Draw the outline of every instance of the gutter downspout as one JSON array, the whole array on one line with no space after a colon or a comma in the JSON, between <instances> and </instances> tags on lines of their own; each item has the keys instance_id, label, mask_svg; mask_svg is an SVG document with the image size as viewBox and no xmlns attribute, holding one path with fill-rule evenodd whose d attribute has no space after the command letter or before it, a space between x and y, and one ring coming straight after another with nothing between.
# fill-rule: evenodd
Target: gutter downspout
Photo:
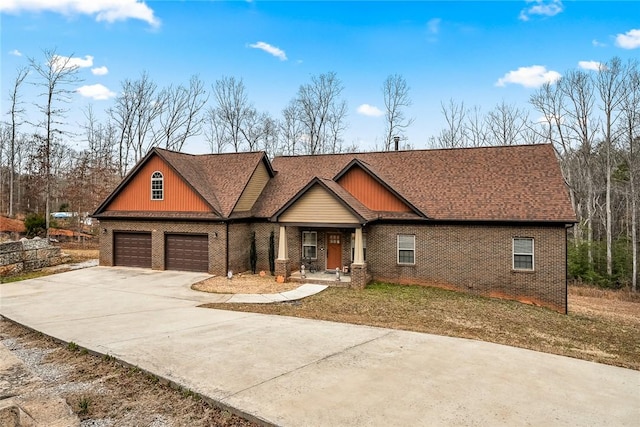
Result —
<instances>
[{"instance_id":1,"label":"gutter downspout","mask_svg":"<svg viewBox=\"0 0 640 427\"><path fill-rule=\"evenodd\" d=\"M225 275L228 273L229 269L229 221L225 222L226 231L225 246L226 246L225 251L225 258L226 262Z\"/></svg>"},{"instance_id":2,"label":"gutter downspout","mask_svg":"<svg viewBox=\"0 0 640 427\"><path fill-rule=\"evenodd\" d=\"M568 314L568 229L569 227L565 227L565 314L569 315Z\"/></svg>"}]
</instances>

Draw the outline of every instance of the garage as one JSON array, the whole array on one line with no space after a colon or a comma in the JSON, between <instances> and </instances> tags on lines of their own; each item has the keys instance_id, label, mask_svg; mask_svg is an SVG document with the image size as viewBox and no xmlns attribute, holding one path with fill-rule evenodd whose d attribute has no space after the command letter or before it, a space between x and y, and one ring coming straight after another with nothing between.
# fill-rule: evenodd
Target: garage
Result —
<instances>
[{"instance_id":1,"label":"garage","mask_svg":"<svg viewBox=\"0 0 640 427\"><path fill-rule=\"evenodd\" d=\"M151 268L152 264L151 245L151 233L121 232L114 232L114 265L121 266Z\"/></svg>"},{"instance_id":2,"label":"garage","mask_svg":"<svg viewBox=\"0 0 640 427\"><path fill-rule=\"evenodd\" d=\"M199 234L166 234L165 239L165 269L172 270L207 272L209 264L208 236Z\"/></svg>"}]
</instances>

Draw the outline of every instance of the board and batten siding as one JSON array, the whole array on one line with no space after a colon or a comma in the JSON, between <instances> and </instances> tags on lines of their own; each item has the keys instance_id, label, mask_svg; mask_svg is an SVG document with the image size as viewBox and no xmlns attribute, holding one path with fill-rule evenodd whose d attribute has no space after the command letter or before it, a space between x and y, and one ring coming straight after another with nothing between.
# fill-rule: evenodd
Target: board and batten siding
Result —
<instances>
[{"instance_id":1,"label":"board and batten siding","mask_svg":"<svg viewBox=\"0 0 640 427\"><path fill-rule=\"evenodd\" d=\"M150 211L211 212L211 209L198 193L196 193L160 156L154 155L143 166L107 207L105 211ZM151 200L151 175L158 170L163 176L164 196L163 200Z\"/></svg>"},{"instance_id":2,"label":"board and batten siding","mask_svg":"<svg viewBox=\"0 0 640 427\"><path fill-rule=\"evenodd\" d=\"M354 167L338 180L338 184L340 185L364 205L368 208L375 211L400 212L411 212L412 210L402 201L365 171L359 167Z\"/></svg>"},{"instance_id":3,"label":"board and batten siding","mask_svg":"<svg viewBox=\"0 0 640 427\"><path fill-rule=\"evenodd\" d=\"M332 195L319 185L314 185L279 217L279 222L302 223L353 224L357 224L359 221L353 214Z\"/></svg>"},{"instance_id":4,"label":"board and batten siding","mask_svg":"<svg viewBox=\"0 0 640 427\"><path fill-rule=\"evenodd\" d=\"M265 165L264 162L261 161L252 175L246 187L240 197L234 209L234 212L242 212L251 210L254 204L269 180L269 174Z\"/></svg>"}]
</instances>

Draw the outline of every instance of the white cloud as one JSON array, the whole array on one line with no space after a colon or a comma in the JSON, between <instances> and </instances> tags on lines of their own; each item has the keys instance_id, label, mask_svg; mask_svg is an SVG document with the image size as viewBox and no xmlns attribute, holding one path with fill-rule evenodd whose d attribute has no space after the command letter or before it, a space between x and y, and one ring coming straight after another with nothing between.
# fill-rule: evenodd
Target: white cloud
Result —
<instances>
[{"instance_id":1,"label":"white cloud","mask_svg":"<svg viewBox=\"0 0 640 427\"><path fill-rule=\"evenodd\" d=\"M427 26L428 30L431 34L438 34L440 30L441 19L439 18L433 18L427 22Z\"/></svg>"},{"instance_id":2,"label":"white cloud","mask_svg":"<svg viewBox=\"0 0 640 427\"><path fill-rule=\"evenodd\" d=\"M90 98L94 100L106 100L115 97L116 93L110 90L102 84L96 84L92 85L86 85L79 87L76 91L82 96Z\"/></svg>"},{"instance_id":3,"label":"white cloud","mask_svg":"<svg viewBox=\"0 0 640 427\"><path fill-rule=\"evenodd\" d=\"M157 28L160 24L159 19L154 16L154 12L143 0L3 0L0 4L0 11L9 13L30 12L41 12L45 11L57 13L69 16L74 15L85 15L94 16L97 22L105 21L109 23L131 19L136 19L144 21Z\"/></svg>"},{"instance_id":4,"label":"white cloud","mask_svg":"<svg viewBox=\"0 0 640 427\"><path fill-rule=\"evenodd\" d=\"M383 115L385 113L378 108L374 106L365 103L361 105L357 108L357 112L362 115L372 117L379 117Z\"/></svg>"},{"instance_id":5,"label":"white cloud","mask_svg":"<svg viewBox=\"0 0 640 427\"><path fill-rule=\"evenodd\" d=\"M249 47L262 50L278 58L282 61L287 61L286 53L281 49L264 42L260 41L249 45Z\"/></svg>"},{"instance_id":6,"label":"white cloud","mask_svg":"<svg viewBox=\"0 0 640 427\"><path fill-rule=\"evenodd\" d=\"M635 49L640 47L640 29L633 29L623 34L618 34L616 37L616 46L626 49Z\"/></svg>"},{"instance_id":7,"label":"white cloud","mask_svg":"<svg viewBox=\"0 0 640 427\"><path fill-rule=\"evenodd\" d=\"M57 55L54 55L52 59L53 68L56 69L62 68L63 69L80 68L84 68L93 66L93 56L87 55L83 58L75 57L69 57Z\"/></svg>"},{"instance_id":8,"label":"white cloud","mask_svg":"<svg viewBox=\"0 0 640 427\"><path fill-rule=\"evenodd\" d=\"M561 0L525 0L531 5L524 9L520 12L519 19L523 21L528 21L532 15L554 16L560 13L564 10L564 6Z\"/></svg>"},{"instance_id":9,"label":"white cloud","mask_svg":"<svg viewBox=\"0 0 640 427\"><path fill-rule=\"evenodd\" d=\"M102 66L100 67L92 68L91 71L93 75L98 75L100 76L108 74L108 69L106 66Z\"/></svg>"},{"instance_id":10,"label":"white cloud","mask_svg":"<svg viewBox=\"0 0 640 427\"><path fill-rule=\"evenodd\" d=\"M561 77L560 73L552 70L547 70L545 66L535 65L527 67L521 67L516 70L507 73L494 84L500 87L506 86L506 84L519 84L528 88L536 88L547 82L554 82Z\"/></svg>"},{"instance_id":11,"label":"white cloud","mask_svg":"<svg viewBox=\"0 0 640 427\"><path fill-rule=\"evenodd\" d=\"M19 50L15 49L10 51L9 50L9 54L13 56L21 57L22 55L22 54Z\"/></svg>"},{"instance_id":12,"label":"white cloud","mask_svg":"<svg viewBox=\"0 0 640 427\"><path fill-rule=\"evenodd\" d=\"M585 70L596 71L600 71L604 66L603 64L597 61L579 61L578 64L579 67Z\"/></svg>"},{"instance_id":13,"label":"white cloud","mask_svg":"<svg viewBox=\"0 0 640 427\"><path fill-rule=\"evenodd\" d=\"M592 45L595 47L606 47L606 44L599 41L595 39L592 40Z\"/></svg>"}]
</instances>

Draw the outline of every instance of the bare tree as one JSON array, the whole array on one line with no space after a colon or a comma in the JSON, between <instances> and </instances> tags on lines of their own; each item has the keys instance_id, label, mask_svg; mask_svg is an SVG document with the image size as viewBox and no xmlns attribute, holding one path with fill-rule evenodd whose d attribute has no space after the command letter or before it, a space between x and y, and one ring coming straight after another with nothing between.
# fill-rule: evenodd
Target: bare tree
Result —
<instances>
[{"instance_id":1,"label":"bare tree","mask_svg":"<svg viewBox=\"0 0 640 427\"><path fill-rule=\"evenodd\" d=\"M503 101L496 105L494 109L487 114L486 119L486 125L493 144L501 146L508 145L515 145L524 143L525 139L524 135L528 128L528 113L512 104L508 104Z\"/></svg>"},{"instance_id":2,"label":"bare tree","mask_svg":"<svg viewBox=\"0 0 640 427\"><path fill-rule=\"evenodd\" d=\"M170 86L164 92L165 105L159 115L159 128L154 137L154 141L152 145L164 145L165 148L178 151L181 151L186 140L190 137L200 133L203 120L200 115L201 110L207 101L208 97L204 88L204 84L197 75L191 77L188 88L182 85L174 86Z\"/></svg>"},{"instance_id":3,"label":"bare tree","mask_svg":"<svg viewBox=\"0 0 640 427\"><path fill-rule=\"evenodd\" d=\"M412 106L412 101L409 95L409 87L403 76L398 74L392 74L387 77L383 83L382 89L385 107L385 150L391 150L393 146L393 138L397 136L404 140L404 131L413 123L414 119L406 117L404 109Z\"/></svg>"},{"instance_id":4,"label":"bare tree","mask_svg":"<svg viewBox=\"0 0 640 427\"><path fill-rule=\"evenodd\" d=\"M630 236L632 252L632 266L631 287L633 292L638 292L638 270L638 213L640 192L637 187L640 179L640 70L637 60L629 63L625 81L626 85L626 92L620 105L620 133L624 148L623 152L628 169L631 228Z\"/></svg>"},{"instance_id":5,"label":"bare tree","mask_svg":"<svg viewBox=\"0 0 640 427\"><path fill-rule=\"evenodd\" d=\"M127 79L121 83L122 90L115 100L115 105L107 111L110 118L113 122L118 130L118 171L121 179L128 173L130 153L133 148L133 132L134 108L133 83Z\"/></svg>"},{"instance_id":6,"label":"bare tree","mask_svg":"<svg viewBox=\"0 0 640 427\"><path fill-rule=\"evenodd\" d=\"M9 111L11 123L11 134L9 148L9 216L13 218L14 212L14 183L16 167L15 163L16 151L16 139L18 126L22 123L20 121L25 110L21 107L20 92L20 88L28 74L29 70L27 67L22 67L17 70L16 76L13 82L12 89L9 99L10 103L10 109Z\"/></svg>"},{"instance_id":7,"label":"bare tree","mask_svg":"<svg viewBox=\"0 0 640 427\"><path fill-rule=\"evenodd\" d=\"M344 122L346 114L346 105L340 97L344 87L335 72L311 76L311 82L300 86L295 102L298 118L302 126L304 137L304 153L312 155L331 152L333 147L329 145L329 141L336 141L341 137L341 133L345 126Z\"/></svg>"},{"instance_id":8,"label":"bare tree","mask_svg":"<svg viewBox=\"0 0 640 427\"><path fill-rule=\"evenodd\" d=\"M133 81L126 79L121 82L121 90L115 101L115 105L108 112L111 119L118 130L118 165L121 178L128 172L131 160L135 164L142 158L151 147L159 142L153 138L154 132L154 125L165 107L167 92L158 90L157 84L153 82L147 72L143 72L138 80Z\"/></svg>"},{"instance_id":9,"label":"bare tree","mask_svg":"<svg viewBox=\"0 0 640 427\"><path fill-rule=\"evenodd\" d=\"M43 50L45 62L43 63L33 58L29 58L30 67L38 75L39 79L35 84L44 89L40 96L44 97L44 101L38 105L40 112L44 114L44 119L41 125L44 131L43 141L44 149L42 153L44 160L45 194L45 208L47 236L50 222L50 201L52 189L51 184L51 166L52 150L55 135L65 134L60 126L64 124L58 120L64 117L67 110L59 104L70 103L72 91L69 87L78 82L78 66L74 65L71 58L58 55L55 50Z\"/></svg>"},{"instance_id":10,"label":"bare tree","mask_svg":"<svg viewBox=\"0 0 640 427\"><path fill-rule=\"evenodd\" d=\"M147 73L143 72L139 80L134 81L132 86L133 94L133 104L134 108L132 126L132 135L134 142L134 163L138 162L154 144L152 137L153 133L153 126L155 121L161 114L165 106L167 96L165 91L158 91L156 83L152 81Z\"/></svg>"},{"instance_id":11,"label":"bare tree","mask_svg":"<svg viewBox=\"0 0 640 427\"><path fill-rule=\"evenodd\" d=\"M541 129L538 134L543 140L552 144L560 160L561 169L565 182L568 187L571 202L575 212L579 211L576 202L576 182L574 182L575 173L573 173L573 162L575 151L567 134L566 124L566 111L565 98L560 84L552 83L547 82L530 97L530 102L536 110L542 114L544 120L540 123ZM574 241L576 245L580 243L581 238L580 227L574 230Z\"/></svg>"},{"instance_id":12,"label":"bare tree","mask_svg":"<svg viewBox=\"0 0 640 427\"><path fill-rule=\"evenodd\" d=\"M220 118L216 108L211 107L205 112L204 125L204 135L209 144L211 154L212 153L222 153L229 142L227 139L227 132L225 124Z\"/></svg>"},{"instance_id":13,"label":"bare tree","mask_svg":"<svg viewBox=\"0 0 640 427\"><path fill-rule=\"evenodd\" d=\"M458 103L451 98L447 104L441 101L441 111L445 118L447 125L433 141L435 146L442 148L449 148L462 147L466 146L467 138L465 124L467 111L463 102Z\"/></svg>"},{"instance_id":14,"label":"bare tree","mask_svg":"<svg viewBox=\"0 0 640 427\"><path fill-rule=\"evenodd\" d=\"M282 119L280 122L280 128L279 132L282 142L282 149L284 154L289 155L295 155L299 153L300 148L304 133L302 125L299 119L297 106L295 100L292 100L286 108L282 112Z\"/></svg>"},{"instance_id":15,"label":"bare tree","mask_svg":"<svg viewBox=\"0 0 640 427\"><path fill-rule=\"evenodd\" d=\"M611 204L612 144L613 142L612 131L619 114L618 108L623 101L625 93L624 76L625 71L620 59L616 57L607 63L600 65L596 79L596 85L600 98L601 103L600 107L604 114L604 122L603 126L606 164L605 167L606 189L605 193L606 197L605 208L606 206L606 246L607 254L606 258L607 274L612 277L612 217Z\"/></svg>"},{"instance_id":16,"label":"bare tree","mask_svg":"<svg viewBox=\"0 0 640 427\"><path fill-rule=\"evenodd\" d=\"M566 100L565 118L567 123L568 135L572 143L577 145L577 154L579 158L579 166L576 170L581 174L577 178L580 184L586 186L586 195L584 203L586 207L586 215L582 215L583 221L586 226L589 264L593 264L592 244L593 240L593 222L595 211L595 198L593 168L592 161L594 152L593 147L598 128L596 124L593 111L595 102L593 81L587 73L579 70L572 70L559 80L560 89Z\"/></svg>"},{"instance_id":17,"label":"bare tree","mask_svg":"<svg viewBox=\"0 0 640 427\"><path fill-rule=\"evenodd\" d=\"M218 120L223 123L226 134L229 139L233 149L236 152L242 151L242 147L243 143L246 139L246 135L250 132L247 128L247 121L256 113L254 108L249 102L242 79L238 80L233 77L224 77L216 81L213 87L214 96L216 101L216 112Z\"/></svg>"},{"instance_id":18,"label":"bare tree","mask_svg":"<svg viewBox=\"0 0 640 427\"><path fill-rule=\"evenodd\" d=\"M490 137L488 129L487 130L486 120L479 106L475 106L472 108L467 110L465 114L466 118L463 133L466 138L466 145L473 147L481 147L489 145Z\"/></svg>"}]
</instances>

